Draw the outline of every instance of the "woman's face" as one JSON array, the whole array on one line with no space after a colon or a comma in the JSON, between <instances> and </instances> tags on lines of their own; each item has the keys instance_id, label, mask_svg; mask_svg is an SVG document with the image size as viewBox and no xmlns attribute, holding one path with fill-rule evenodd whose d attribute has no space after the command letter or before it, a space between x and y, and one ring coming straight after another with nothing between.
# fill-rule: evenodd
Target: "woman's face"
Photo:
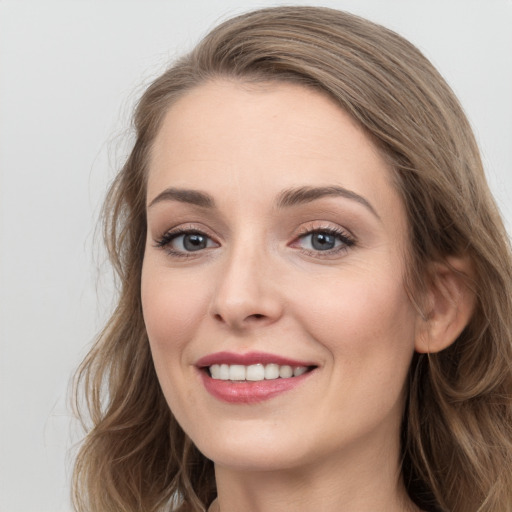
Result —
<instances>
[{"instance_id":1,"label":"woman's face","mask_svg":"<svg viewBox=\"0 0 512 512\"><path fill-rule=\"evenodd\" d=\"M147 199L148 232L142 278L142 297L144 317L159 381L173 414L200 450L220 466L252 469L293 468L329 460L340 461L351 454L366 452L371 459L397 453L406 376L414 348L418 319L403 286L404 256L407 246L405 209L391 183L391 172L368 137L338 106L322 94L292 84L247 85L218 80L198 87L180 99L169 109L154 145L149 171Z\"/></svg>"}]
</instances>

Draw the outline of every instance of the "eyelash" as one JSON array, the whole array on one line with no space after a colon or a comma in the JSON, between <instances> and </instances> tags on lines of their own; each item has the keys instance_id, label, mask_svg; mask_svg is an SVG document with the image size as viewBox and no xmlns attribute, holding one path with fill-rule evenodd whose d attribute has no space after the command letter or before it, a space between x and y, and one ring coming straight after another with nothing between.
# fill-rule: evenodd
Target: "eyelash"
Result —
<instances>
[{"instance_id":1,"label":"eyelash","mask_svg":"<svg viewBox=\"0 0 512 512\"><path fill-rule=\"evenodd\" d=\"M177 228L177 229L166 232L162 237L155 241L155 246L166 250L170 256L185 258L194 257L196 251L180 251L173 248L171 244L173 241L181 236L192 235L197 235L202 236L209 240L213 239L203 231L196 228Z\"/></svg>"},{"instance_id":2,"label":"eyelash","mask_svg":"<svg viewBox=\"0 0 512 512\"><path fill-rule=\"evenodd\" d=\"M310 256L319 257L329 257L345 251L356 244L355 238L346 231L340 228L328 227L317 227L313 228L306 228L302 230L291 245L293 247L301 240L309 236L317 234L324 234L335 237L342 245L323 251L300 248L302 253ZM155 242L155 247L165 249L171 257L187 258L194 257L196 252L201 253L204 249L196 251L182 251L174 249L171 245L172 242L181 236L192 235L197 235L202 236L209 240L214 240L210 236L203 231L195 228L179 228L167 232Z\"/></svg>"},{"instance_id":3,"label":"eyelash","mask_svg":"<svg viewBox=\"0 0 512 512\"><path fill-rule=\"evenodd\" d=\"M318 250L312 250L301 248L300 251L309 256L320 257L325 257L334 256L340 253L345 252L351 247L356 244L356 239L350 234L347 231L340 228L330 227L322 227L308 228L306 227L297 237L297 242L309 236L317 234L326 234L333 237L337 240L341 242L340 246L330 249L322 251Z\"/></svg>"}]
</instances>

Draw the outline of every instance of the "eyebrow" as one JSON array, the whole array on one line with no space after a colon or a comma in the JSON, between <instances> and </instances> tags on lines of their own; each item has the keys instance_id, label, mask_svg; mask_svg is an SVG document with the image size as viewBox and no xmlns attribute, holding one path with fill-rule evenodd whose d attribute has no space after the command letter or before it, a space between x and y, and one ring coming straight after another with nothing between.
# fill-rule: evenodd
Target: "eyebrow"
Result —
<instances>
[{"instance_id":1,"label":"eyebrow","mask_svg":"<svg viewBox=\"0 0 512 512\"><path fill-rule=\"evenodd\" d=\"M380 219L380 217L369 201L362 196L350 190L337 186L312 187L308 186L304 186L285 190L279 194L276 204L279 209L287 208L312 202L325 197L341 197L355 201L367 208L374 216ZM192 189L185 189L170 187L159 194L149 203L148 208L164 201L174 201L186 203L209 209L215 208L215 201L212 196L204 192Z\"/></svg>"},{"instance_id":2,"label":"eyebrow","mask_svg":"<svg viewBox=\"0 0 512 512\"><path fill-rule=\"evenodd\" d=\"M292 207L298 205L308 203L324 197L342 197L346 199L353 200L364 206L376 217L380 220L380 217L369 201L362 196L350 190L337 186L313 187L304 186L283 191L278 197L277 206L280 208Z\"/></svg>"},{"instance_id":3,"label":"eyebrow","mask_svg":"<svg viewBox=\"0 0 512 512\"><path fill-rule=\"evenodd\" d=\"M195 205L201 207L210 209L215 208L215 201L210 195L196 190L188 189L183 189L170 187L166 189L158 195L149 203L148 208L150 208L156 204L165 201L176 201Z\"/></svg>"}]
</instances>

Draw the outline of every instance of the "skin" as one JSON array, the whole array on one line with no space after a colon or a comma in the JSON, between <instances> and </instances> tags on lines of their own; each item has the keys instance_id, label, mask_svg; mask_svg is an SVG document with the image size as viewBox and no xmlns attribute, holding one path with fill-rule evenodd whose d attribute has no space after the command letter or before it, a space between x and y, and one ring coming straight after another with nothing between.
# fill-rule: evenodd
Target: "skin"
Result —
<instances>
[{"instance_id":1,"label":"skin","mask_svg":"<svg viewBox=\"0 0 512 512\"><path fill-rule=\"evenodd\" d=\"M348 115L323 94L290 84L244 84L217 80L190 91L170 108L154 143L148 179L148 235L142 275L143 312L158 378L173 414L200 450L215 463L219 499L215 506L224 512L281 510L375 512L415 510L405 495L399 471L399 433L407 372L423 322L407 296L403 281L407 236L405 211L391 180L391 171L368 137ZM220 351L243 353L255 350L315 363L316 369L296 387L269 400L250 404L229 404L207 393L195 362L202 357ZM340 187L351 192L352 197L329 195L291 206L277 206L283 191L299 187ZM192 229L204 233L209 243L203 250L186 251L179 236L161 248L163 236L176 229ZM335 250L328 252L315 249L308 231L334 229L351 238L351 245L337 239ZM161 194L170 187L198 191L210 195L216 206L201 206Z\"/></svg>"}]
</instances>

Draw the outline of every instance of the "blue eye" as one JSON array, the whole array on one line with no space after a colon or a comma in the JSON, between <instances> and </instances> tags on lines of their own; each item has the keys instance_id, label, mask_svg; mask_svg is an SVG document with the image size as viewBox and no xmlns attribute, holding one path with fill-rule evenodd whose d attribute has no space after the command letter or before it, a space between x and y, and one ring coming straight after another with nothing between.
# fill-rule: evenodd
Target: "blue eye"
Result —
<instances>
[{"instance_id":1,"label":"blue eye","mask_svg":"<svg viewBox=\"0 0 512 512\"><path fill-rule=\"evenodd\" d=\"M192 230L188 231L177 231L167 233L156 243L157 247L165 247L171 254L180 255L185 255L188 253L196 252L213 247L217 247L217 245L210 237L199 231Z\"/></svg>"},{"instance_id":2,"label":"blue eye","mask_svg":"<svg viewBox=\"0 0 512 512\"><path fill-rule=\"evenodd\" d=\"M317 230L311 231L299 237L300 247L308 251L321 252L337 252L337 250L341 250L354 245L354 240L345 233L344 232L331 229L321 229Z\"/></svg>"},{"instance_id":3,"label":"blue eye","mask_svg":"<svg viewBox=\"0 0 512 512\"><path fill-rule=\"evenodd\" d=\"M187 233L179 236L173 239L174 244L178 246L179 249L191 252L200 250L205 249L208 245L208 237L198 233Z\"/></svg>"},{"instance_id":4,"label":"blue eye","mask_svg":"<svg viewBox=\"0 0 512 512\"><path fill-rule=\"evenodd\" d=\"M316 232L318 233L313 233L309 235L310 239L310 243L313 249L321 251L333 249L336 245L336 242L339 242L334 235L328 233Z\"/></svg>"}]
</instances>

